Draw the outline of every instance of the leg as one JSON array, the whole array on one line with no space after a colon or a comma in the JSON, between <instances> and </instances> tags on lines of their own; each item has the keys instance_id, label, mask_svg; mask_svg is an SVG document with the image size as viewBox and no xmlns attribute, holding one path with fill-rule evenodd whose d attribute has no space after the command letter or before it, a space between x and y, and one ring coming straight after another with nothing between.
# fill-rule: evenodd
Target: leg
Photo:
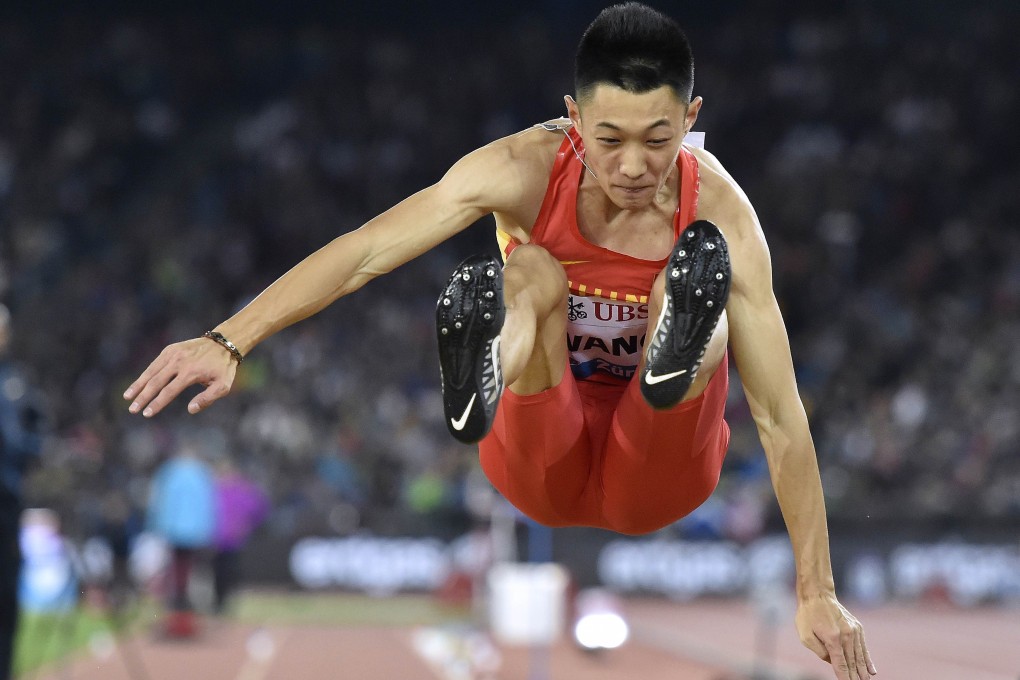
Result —
<instances>
[{"instance_id":1,"label":"leg","mask_svg":"<svg viewBox=\"0 0 1020 680\"><path fill-rule=\"evenodd\" d=\"M501 335L505 314L502 270L498 261L488 255L476 255L464 260L454 271L440 295L436 309L436 325L445 420L450 434L466 444L477 441L489 430L504 384L499 358Z\"/></svg>"},{"instance_id":2,"label":"leg","mask_svg":"<svg viewBox=\"0 0 1020 680\"><path fill-rule=\"evenodd\" d=\"M699 391L697 395L669 409L656 410L649 407L636 384L629 385L619 403L606 441L601 483L603 491L602 510L608 528L627 534L643 534L663 528L688 514L703 503L717 486L729 440L729 429L724 417L728 385L728 362L724 353L714 371L708 371L707 361L690 391ZM716 333L723 337L725 327L721 324Z\"/></svg>"},{"instance_id":3,"label":"leg","mask_svg":"<svg viewBox=\"0 0 1020 680\"><path fill-rule=\"evenodd\" d=\"M13 671L14 651L19 611L17 592L21 561L21 557L18 539L18 513L3 503L0 519L0 680L6 680L12 676Z\"/></svg>"},{"instance_id":4,"label":"leg","mask_svg":"<svg viewBox=\"0 0 1020 680\"><path fill-rule=\"evenodd\" d=\"M714 333L722 319L729 292L731 275L728 251L725 239L716 226L704 220L693 223L680 235L665 269L656 280L652 298L657 311L655 325L649 329L644 363L640 372L642 393L652 408L665 409L695 395L689 392L702 364L709 356L710 349L719 355L719 347L711 348Z\"/></svg>"},{"instance_id":5,"label":"leg","mask_svg":"<svg viewBox=\"0 0 1020 680\"><path fill-rule=\"evenodd\" d=\"M501 334L500 361L509 390L503 394L494 415L492 430L480 443L480 460L485 473L500 492L527 515L546 525L559 526L583 523L597 505L588 493L592 463L591 445L578 391L569 369L565 342L567 291L566 275L560 263L540 246L521 245L511 253L504 269L506 315Z\"/></svg>"},{"instance_id":6,"label":"leg","mask_svg":"<svg viewBox=\"0 0 1020 680\"><path fill-rule=\"evenodd\" d=\"M220 549L215 552L212 563L213 571L213 588L214 592L213 611L218 615L224 613L228 585L227 564L226 550Z\"/></svg>"},{"instance_id":7,"label":"leg","mask_svg":"<svg viewBox=\"0 0 1020 680\"><path fill-rule=\"evenodd\" d=\"M728 320L724 310L720 315L711 337L704 351L704 356L692 382L684 394L681 401L685 402L696 398L704 392L726 354L728 342ZM660 272L653 285L653 289L649 301L649 320L655 319L659 317L664 300L665 272ZM643 376L648 354L643 354L636 375ZM646 337L650 337L654 330L651 326Z\"/></svg>"},{"instance_id":8,"label":"leg","mask_svg":"<svg viewBox=\"0 0 1020 680\"><path fill-rule=\"evenodd\" d=\"M491 432L479 443L479 456L482 469L495 488L511 503L529 517L547 526L569 526L595 523L590 518L597 515L597 499L591 492L593 466L596 462L576 382L565 360L561 370L561 379L555 387L533 395L518 395L512 392L505 393L497 411Z\"/></svg>"},{"instance_id":9,"label":"leg","mask_svg":"<svg viewBox=\"0 0 1020 680\"><path fill-rule=\"evenodd\" d=\"M239 552L235 550L223 549L216 552L213 562L214 588L214 610L218 615L226 612L228 601L237 583L238 578Z\"/></svg>"},{"instance_id":10,"label":"leg","mask_svg":"<svg viewBox=\"0 0 1020 680\"><path fill-rule=\"evenodd\" d=\"M725 241L713 224L696 221L681 236L667 266L654 283L649 306L649 320L655 320L646 337L653 339L638 369L640 396L634 384L629 385L619 404L605 446L602 485L604 491L603 512L611 528L626 533L646 533L670 524L702 504L717 484L729 437L728 427L723 419L728 383L726 352L729 325L723 308L729 292L730 270Z\"/></svg>"},{"instance_id":11,"label":"leg","mask_svg":"<svg viewBox=\"0 0 1020 680\"><path fill-rule=\"evenodd\" d=\"M566 360L565 331L566 277L561 265L547 251L537 246L525 245L517 248L509 257L505 273L496 259L486 256L473 256L460 264L445 286L437 304L437 329L446 421L452 436L466 443L478 441L489 431L504 384L511 384L515 394L534 394L558 384Z\"/></svg>"},{"instance_id":12,"label":"leg","mask_svg":"<svg viewBox=\"0 0 1020 680\"><path fill-rule=\"evenodd\" d=\"M170 609L177 611L190 611L192 607L188 595L188 587L194 552L191 548L173 547L171 573L171 594Z\"/></svg>"},{"instance_id":13,"label":"leg","mask_svg":"<svg viewBox=\"0 0 1020 680\"><path fill-rule=\"evenodd\" d=\"M519 395L535 394L557 385L562 377L566 356L565 336L566 332L566 309L568 289L565 271L558 261L543 248L531 245L522 245L515 249L508 258L504 271L505 284L506 316L502 337L501 356L504 374L511 391Z\"/></svg>"}]
</instances>

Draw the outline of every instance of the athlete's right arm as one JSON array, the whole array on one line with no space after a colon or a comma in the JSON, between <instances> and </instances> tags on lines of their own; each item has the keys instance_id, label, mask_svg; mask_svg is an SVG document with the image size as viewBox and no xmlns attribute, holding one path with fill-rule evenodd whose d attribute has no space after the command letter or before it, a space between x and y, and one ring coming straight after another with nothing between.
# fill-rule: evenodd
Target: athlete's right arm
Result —
<instances>
[{"instance_id":1,"label":"athlete's right arm","mask_svg":"<svg viewBox=\"0 0 1020 680\"><path fill-rule=\"evenodd\" d=\"M337 238L298 263L239 312L213 329L231 341L243 355L274 333L317 312L339 298L354 291L372 279L391 270L425 252L469 226L479 218L494 211L512 211L522 200L526 170L508 140L500 140L470 153L455 164L439 182L415 194L353 231ZM201 383L206 389L189 401L188 412L195 414L230 391L237 365L225 347L210 339L196 338L167 346L125 392L124 399L131 401L129 412L154 416L189 386Z\"/></svg>"}]
</instances>

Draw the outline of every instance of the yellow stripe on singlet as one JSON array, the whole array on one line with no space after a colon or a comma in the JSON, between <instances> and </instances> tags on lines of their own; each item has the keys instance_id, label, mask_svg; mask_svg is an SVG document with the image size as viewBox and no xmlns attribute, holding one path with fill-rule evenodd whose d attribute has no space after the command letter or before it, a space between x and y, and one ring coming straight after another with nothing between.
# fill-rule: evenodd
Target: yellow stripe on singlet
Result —
<instances>
[{"instance_id":1,"label":"yellow stripe on singlet","mask_svg":"<svg viewBox=\"0 0 1020 680\"><path fill-rule=\"evenodd\" d=\"M568 285L571 292L581 295L590 295L594 297L607 298L614 301L621 300L632 303L644 304L648 302L648 296L621 293L617 291L607 291L601 287L569 281ZM504 261L506 260L505 252L512 239L507 233L497 227L496 232L497 241L500 249L500 253ZM561 261L562 265L579 264L588 261Z\"/></svg>"},{"instance_id":2,"label":"yellow stripe on singlet","mask_svg":"<svg viewBox=\"0 0 1020 680\"><path fill-rule=\"evenodd\" d=\"M590 295L594 297L607 298L614 301L622 299L627 302L642 304L648 303L648 296L644 295L624 294L617 291L605 291L601 288L568 280L568 287L571 292L580 295Z\"/></svg>"},{"instance_id":3,"label":"yellow stripe on singlet","mask_svg":"<svg viewBox=\"0 0 1020 680\"><path fill-rule=\"evenodd\" d=\"M501 229L497 227L496 230L496 235L501 257L505 264L506 258L506 249L511 241L511 237Z\"/></svg>"}]
</instances>

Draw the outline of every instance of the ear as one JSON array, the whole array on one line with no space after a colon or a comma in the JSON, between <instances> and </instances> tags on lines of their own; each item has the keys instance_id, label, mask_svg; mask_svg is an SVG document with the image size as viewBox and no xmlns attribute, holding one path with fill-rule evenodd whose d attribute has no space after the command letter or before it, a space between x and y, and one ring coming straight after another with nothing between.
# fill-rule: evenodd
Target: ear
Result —
<instances>
[{"instance_id":1,"label":"ear","mask_svg":"<svg viewBox=\"0 0 1020 680\"><path fill-rule=\"evenodd\" d=\"M570 119L576 130L580 131L580 111L579 106L571 95L564 95L564 101L566 105L568 118Z\"/></svg>"},{"instance_id":2,"label":"ear","mask_svg":"<svg viewBox=\"0 0 1020 680\"><path fill-rule=\"evenodd\" d=\"M685 129L685 133L690 131L694 127L703 102L703 98L699 96L694 98L688 106L684 123Z\"/></svg>"}]
</instances>

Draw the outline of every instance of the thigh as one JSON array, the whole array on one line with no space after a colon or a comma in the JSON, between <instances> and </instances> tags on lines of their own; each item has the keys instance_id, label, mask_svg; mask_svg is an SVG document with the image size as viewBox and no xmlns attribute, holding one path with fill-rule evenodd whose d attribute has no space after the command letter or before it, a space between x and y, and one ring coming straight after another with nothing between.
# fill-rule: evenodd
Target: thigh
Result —
<instances>
[{"instance_id":1,"label":"thigh","mask_svg":"<svg viewBox=\"0 0 1020 680\"><path fill-rule=\"evenodd\" d=\"M585 523L585 519L597 506L588 493L589 483L593 468L592 446L577 385L565 360L562 377L556 386L533 395L521 395L505 392L498 408L492 430L478 445L482 468L497 490L527 516L549 526L563 526Z\"/></svg>"},{"instance_id":2,"label":"thigh","mask_svg":"<svg viewBox=\"0 0 1020 680\"><path fill-rule=\"evenodd\" d=\"M603 512L613 530L635 534L655 531L681 518L703 503L717 486L729 438L729 429L723 418L728 388L728 363L725 355L703 393L695 398L663 411L654 410L645 403L638 384L632 380L620 401L606 440L602 476Z\"/></svg>"}]
</instances>

